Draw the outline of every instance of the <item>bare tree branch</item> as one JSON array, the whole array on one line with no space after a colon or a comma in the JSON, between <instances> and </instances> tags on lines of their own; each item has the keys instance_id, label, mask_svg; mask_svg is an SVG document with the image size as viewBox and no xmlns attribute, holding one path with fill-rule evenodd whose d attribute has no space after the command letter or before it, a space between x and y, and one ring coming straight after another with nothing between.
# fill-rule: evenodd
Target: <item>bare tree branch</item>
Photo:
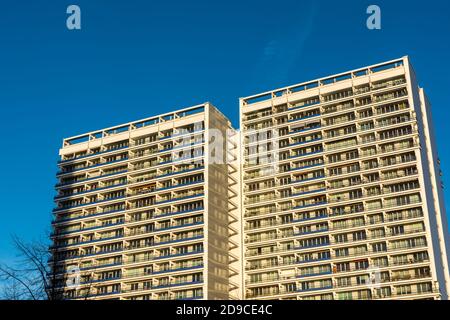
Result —
<instances>
[{"instance_id":1,"label":"bare tree branch","mask_svg":"<svg viewBox=\"0 0 450 320\"><path fill-rule=\"evenodd\" d=\"M20 259L14 266L0 266L0 279L3 283L3 298L8 299L26 299L39 300L41 299L54 300L58 299L56 284L57 284L54 260L54 256L49 250L48 244L42 241L25 242L13 234L12 241L14 246Z\"/></svg>"},{"instance_id":2,"label":"bare tree branch","mask_svg":"<svg viewBox=\"0 0 450 320\"><path fill-rule=\"evenodd\" d=\"M37 300L35 294L34 294L32 289L27 280L23 280L21 276L19 275L13 270L6 266L0 266L0 272L5 280L13 280L13 282L16 282L23 286L24 289L29 293L33 300Z\"/></svg>"}]
</instances>

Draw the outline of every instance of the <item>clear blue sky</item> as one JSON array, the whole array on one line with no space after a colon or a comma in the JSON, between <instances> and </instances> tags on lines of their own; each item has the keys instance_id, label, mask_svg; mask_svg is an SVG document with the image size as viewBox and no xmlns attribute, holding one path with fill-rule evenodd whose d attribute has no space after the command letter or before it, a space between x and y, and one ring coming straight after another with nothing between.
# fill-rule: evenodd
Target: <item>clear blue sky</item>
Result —
<instances>
[{"instance_id":1,"label":"clear blue sky","mask_svg":"<svg viewBox=\"0 0 450 320\"><path fill-rule=\"evenodd\" d=\"M450 6L448 1L296 1L231 1L184 1L112 0L33 1L0 1L0 114L3 135L0 162L2 170L0 193L2 222L0 226L0 260L11 260L10 234L15 233L30 239L41 235L49 225L53 203L56 163L62 138L208 101L215 103L237 126L239 97L328 75L403 56L410 55L422 86L426 88L434 108L434 116L445 181L450 173L450 151L444 146L449 133L447 110L450 106L450 40ZM82 31L70 31L65 28L66 9L69 4L78 4L82 11ZM366 7L375 3L382 8L382 31L371 31L366 28Z\"/></svg>"}]
</instances>

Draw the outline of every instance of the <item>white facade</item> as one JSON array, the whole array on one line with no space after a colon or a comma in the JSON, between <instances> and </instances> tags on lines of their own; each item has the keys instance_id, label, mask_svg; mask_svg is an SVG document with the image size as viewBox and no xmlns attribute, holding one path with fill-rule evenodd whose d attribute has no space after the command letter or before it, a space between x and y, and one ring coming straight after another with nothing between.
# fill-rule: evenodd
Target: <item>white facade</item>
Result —
<instances>
[{"instance_id":1,"label":"white facade","mask_svg":"<svg viewBox=\"0 0 450 320\"><path fill-rule=\"evenodd\" d=\"M215 134L226 136L234 133L229 121L210 103L205 104L146 119L66 139L60 151L61 158L58 178L53 238L54 262L58 286L66 299L221 299L236 298L241 288L238 262L239 248L239 218L236 198L237 194L236 171L232 160L213 163L207 155L211 154L209 139ZM237 157L236 146L228 148L230 156ZM223 139L222 144L231 143L232 139Z\"/></svg>"},{"instance_id":2,"label":"white facade","mask_svg":"<svg viewBox=\"0 0 450 320\"><path fill-rule=\"evenodd\" d=\"M241 127L244 136L242 200L244 227L244 260L245 297L252 299L339 299L447 299L450 288L447 250L448 246L448 231L440 177L439 163L432 131L430 108L422 89L418 87L408 57L240 99Z\"/></svg>"}]
</instances>

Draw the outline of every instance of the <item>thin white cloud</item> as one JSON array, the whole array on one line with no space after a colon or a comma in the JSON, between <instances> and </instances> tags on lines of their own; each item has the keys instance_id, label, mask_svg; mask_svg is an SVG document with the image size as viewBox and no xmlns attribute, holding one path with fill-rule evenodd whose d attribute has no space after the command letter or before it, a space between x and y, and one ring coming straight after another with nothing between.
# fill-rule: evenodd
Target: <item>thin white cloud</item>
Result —
<instances>
[{"instance_id":1,"label":"thin white cloud","mask_svg":"<svg viewBox=\"0 0 450 320\"><path fill-rule=\"evenodd\" d=\"M254 78L261 82L261 80L270 80L270 82L283 83L289 79L289 75L294 65L303 55L304 50L307 50L307 42L312 32L317 13L318 5L313 1L308 4L302 3L304 11L299 13L297 23L287 23L281 34L268 40L262 51L261 55L256 66Z\"/></svg>"}]
</instances>

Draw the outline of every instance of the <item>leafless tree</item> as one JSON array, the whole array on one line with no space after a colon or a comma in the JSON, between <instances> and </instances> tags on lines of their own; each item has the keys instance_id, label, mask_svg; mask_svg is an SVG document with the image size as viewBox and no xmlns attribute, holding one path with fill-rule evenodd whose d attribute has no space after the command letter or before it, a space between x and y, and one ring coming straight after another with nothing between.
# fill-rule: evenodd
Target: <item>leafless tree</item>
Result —
<instances>
[{"instance_id":1,"label":"leafless tree","mask_svg":"<svg viewBox=\"0 0 450 320\"><path fill-rule=\"evenodd\" d=\"M18 261L12 265L0 264L0 279L3 289L1 293L3 299L20 300L56 300L60 299L56 285L56 272L54 272L54 258L49 250L49 246L47 242L42 240L38 241L26 242L16 236L12 236L12 240L18 256Z\"/></svg>"},{"instance_id":2,"label":"leafless tree","mask_svg":"<svg viewBox=\"0 0 450 320\"><path fill-rule=\"evenodd\" d=\"M83 275L78 274L79 278L82 282L82 290L78 287L74 289L67 284L72 280L71 275L67 272L66 265L60 263L60 268L57 268L57 261L55 253L55 248L51 249L49 240L42 240L26 242L14 235L12 238L13 245L17 252L18 259L13 265L0 264L0 299L13 300L60 300L64 299L67 292L75 290L75 294L74 298L88 300L92 293L94 278L94 272L90 271L85 271ZM81 261L71 263L71 265L80 265ZM48 236L43 239L49 239Z\"/></svg>"}]
</instances>

